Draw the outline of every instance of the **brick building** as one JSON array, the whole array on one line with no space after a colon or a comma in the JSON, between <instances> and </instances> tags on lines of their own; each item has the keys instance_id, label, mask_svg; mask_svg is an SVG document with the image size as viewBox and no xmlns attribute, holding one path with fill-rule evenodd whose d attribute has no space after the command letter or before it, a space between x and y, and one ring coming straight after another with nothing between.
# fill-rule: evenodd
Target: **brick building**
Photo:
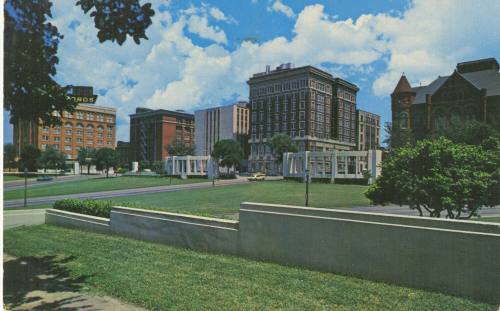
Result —
<instances>
[{"instance_id":1,"label":"brick building","mask_svg":"<svg viewBox=\"0 0 500 311\"><path fill-rule=\"evenodd\" d=\"M499 64L494 58L458 63L452 75L439 77L428 85L424 86L412 87L405 75L401 77L391 97L392 118L393 128L412 129L417 138L422 137L441 127L447 127L452 120L463 122L474 120L487 122L500 131L500 81Z\"/></svg>"},{"instance_id":2,"label":"brick building","mask_svg":"<svg viewBox=\"0 0 500 311\"><path fill-rule=\"evenodd\" d=\"M131 161L161 161L168 155L167 148L168 145L181 145L194 146L194 115L186 113L182 111L172 111L160 109L154 110L140 107L136 109L136 113L130 115L130 151Z\"/></svg>"},{"instance_id":3,"label":"brick building","mask_svg":"<svg viewBox=\"0 0 500 311\"><path fill-rule=\"evenodd\" d=\"M93 87L74 86L71 90L68 96L79 104L73 113L65 112L61 117L62 125L50 127L39 123L28 121L20 121L14 124L13 135L13 141L19 155L24 145L32 145L42 150L46 149L50 146L60 151L65 154L68 160L76 160L79 150L84 147L99 149L104 147L115 148L116 134L116 108L97 106L93 105L97 99L97 95L93 95Z\"/></svg>"},{"instance_id":4,"label":"brick building","mask_svg":"<svg viewBox=\"0 0 500 311\"><path fill-rule=\"evenodd\" d=\"M284 64L271 71L268 65L265 72L254 74L247 82L250 88L250 146L249 167L250 171L278 172L279 168L267 143L272 136L277 133L285 133L296 141L300 151L307 151L353 150L356 146L356 94L359 90L357 86L312 66L307 66L295 68L290 64Z\"/></svg>"}]
</instances>

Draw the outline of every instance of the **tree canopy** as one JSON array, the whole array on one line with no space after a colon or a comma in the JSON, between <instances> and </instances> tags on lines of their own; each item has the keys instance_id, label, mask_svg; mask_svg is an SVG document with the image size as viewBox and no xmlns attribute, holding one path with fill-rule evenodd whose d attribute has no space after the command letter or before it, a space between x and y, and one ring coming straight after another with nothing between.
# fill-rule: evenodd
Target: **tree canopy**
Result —
<instances>
[{"instance_id":1,"label":"tree canopy","mask_svg":"<svg viewBox=\"0 0 500 311\"><path fill-rule=\"evenodd\" d=\"M184 144L173 144L166 146L166 150L170 156L177 156L194 155L195 151L195 147L194 145Z\"/></svg>"},{"instance_id":2,"label":"tree canopy","mask_svg":"<svg viewBox=\"0 0 500 311\"><path fill-rule=\"evenodd\" d=\"M283 163L283 154L286 152L297 152L298 149L295 143L290 136L283 133L279 133L274 135L268 143L278 163Z\"/></svg>"},{"instance_id":3,"label":"tree canopy","mask_svg":"<svg viewBox=\"0 0 500 311\"><path fill-rule=\"evenodd\" d=\"M55 149L51 147L50 147L41 153L41 155L39 159L39 166L45 169L59 169L64 170L66 167L66 158L64 154L58 150Z\"/></svg>"},{"instance_id":4,"label":"tree canopy","mask_svg":"<svg viewBox=\"0 0 500 311\"><path fill-rule=\"evenodd\" d=\"M109 168L114 167L117 165L118 159L117 154L115 150L110 148L102 148L97 150L95 158L96 168L99 170L105 170L106 172L106 177L109 177Z\"/></svg>"},{"instance_id":5,"label":"tree canopy","mask_svg":"<svg viewBox=\"0 0 500 311\"><path fill-rule=\"evenodd\" d=\"M219 161L219 163L222 167L226 167L229 175L229 169L233 166L238 167L239 163L243 156L243 152L241 146L237 141L230 139L219 140L214 146L214 149L212 153L212 157Z\"/></svg>"},{"instance_id":6,"label":"tree canopy","mask_svg":"<svg viewBox=\"0 0 500 311\"><path fill-rule=\"evenodd\" d=\"M27 1L19 0L7 0L4 5L5 26L4 33L4 109L10 112L10 122L15 124L18 120L41 121L47 125L60 124L60 117L64 111L73 112L77 104L67 97L68 87L60 86L55 80L56 66L59 62L57 55L59 42L63 39L56 26L46 20L52 17L51 12L52 4L50 0ZM145 31L151 23L151 18L154 14L150 2L141 6L138 0L80 0L75 3L80 6L85 13L90 12L90 16L94 17L95 27L99 30L97 35L101 43L108 40L122 44L129 35L138 45L141 39L147 39Z\"/></svg>"},{"instance_id":7,"label":"tree canopy","mask_svg":"<svg viewBox=\"0 0 500 311\"><path fill-rule=\"evenodd\" d=\"M90 174L90 166L95 162L96 158L96 153L95 149L91 148L84 147L78 151L77 160L80 165L81 166L86 165L87 165L87 174ZM80 171L81 171L81 167L80 166Z\"/></svg>"},{"instance_id":8,"label":"tree canopy","mask_svg":"<svg viewBox=\"0 0 500 311\"><path fill-rule=\"evenodd\" d=\"M18 165L16 160L17 154L16 149L14 145L10 143L4 145L4 153L3 164L4 168L14 168Z\"/></svg>"},{"instance_id":9,"label":"tree canopy","mask_svg":"<svg viewBox=\"0 0 500 311\"><path fill-rule=\"evenodd\" d=\"M41 154L41 152L39 149L32 145L25 145L21 151L20 158L18 164L20 170L24 170L26 167L30 173L36 171L39 166L39 162L38 161Z\"/></svg>"},{"instance_id":10,"label":"tree canopy","mask_svg":"<svg viewBox=\"0 0 500 311\"><path fill-rule=\"evenodd\" d=\"M478 215L481 206L491 206L499 203L500 150L498 143L495 148L487 150L479 146L454 143L450 140L442 137L435 140L424 140L417 142L414 147L408 146L395 149L391 155L382 162L382 174L368 190L365 195L376 204L394 203L408 205L412 209L417 209L421 216L426 210L431 217L440 217L444 212L447 218L464 219Z\"/></svg>"}]
</instances>

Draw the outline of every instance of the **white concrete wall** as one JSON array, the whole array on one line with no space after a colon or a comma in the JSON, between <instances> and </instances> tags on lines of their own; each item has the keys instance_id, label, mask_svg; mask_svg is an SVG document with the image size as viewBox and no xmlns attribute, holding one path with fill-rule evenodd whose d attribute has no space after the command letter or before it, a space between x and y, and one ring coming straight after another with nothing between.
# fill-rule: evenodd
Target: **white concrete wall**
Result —
<instances>
[{"instance_id":1,"label":"white concrete wall","mask_svg":"<svg viewBox=\"0 0 500 311\"><path fill-rule=\"evenodd\" d=\"M239 222L178 214L121 207L113 207L108 227L105 220L61 211L47 210L47 223L98 231L105 227L112 233L143 240L199 250L245 257L341 274L466 297L491 303L500 303L500 228L499 224L436 219L323 209L252 203L241 203Z\"/></svg>"}]
</instances>

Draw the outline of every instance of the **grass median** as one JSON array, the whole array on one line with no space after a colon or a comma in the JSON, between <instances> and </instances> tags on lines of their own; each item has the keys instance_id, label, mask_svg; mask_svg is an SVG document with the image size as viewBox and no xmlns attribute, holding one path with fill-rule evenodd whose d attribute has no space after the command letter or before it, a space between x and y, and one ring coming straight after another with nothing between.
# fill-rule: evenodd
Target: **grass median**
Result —
<instances>
[{"instance_id":1,"label":"grass median","mask_svg":"<svg viewBox=\"0 0 500 311\"><path fill-rule=\"evenodd\" d=\"M202 189L191 189L187 191L181 191L111 198L110 200L119 205L140 208L197 215L202 216L236 219L241 202L253 202L305 206L305 184L293 181L267 181L248 183L244 184ZM367 186L332 184L313 184L309 185L309 206L321 208L343 208L355 206L365 206L370 204L369 200L364 196Z\"/></svg>"},{"instance_id":2,"label":"grass median","mask_svg":"<svg viewBox=\"0 0 500 311\"><path fill-rule=\"evenodd\" d=\"M264 309L303 310L495 310L495 306L475 302L462 298L354 278L261 262L234 257L210 254L112 236L96 234L46 225L6 230L4 234L4 251L18 258L17 262L48 266L47 271L57 268L54 287L63 291L67 285L76 291L87 291L100 295L108 295L136 305L155 310L257 310ZM16 263L5 262L4 300L9 308L29 298L22 288L15 285L21 280L8 270ZM40 275L25 278L43 285L43 275L50 274L38 266Z\"/></svg>"},{"instance_id":3,"label":"grass median","mask_svg":"<svg viewBox=\"0 0 500 311\"><path fill-rule=\"evenodd\" d=\"M170 178L166 177L149 177L127 176L107 178L96 178L85 180L80 180L54 183L45 185L40 185L28 187L28 198L70 194L117 190L138 188L170 185ZM24 197L24 189L15 189L17 190L4 191L4 200L21 199ZM202 182L206 182L208 179L196 178L184 179L172 178L172 185Z\"/></svg>"}]
</instances>

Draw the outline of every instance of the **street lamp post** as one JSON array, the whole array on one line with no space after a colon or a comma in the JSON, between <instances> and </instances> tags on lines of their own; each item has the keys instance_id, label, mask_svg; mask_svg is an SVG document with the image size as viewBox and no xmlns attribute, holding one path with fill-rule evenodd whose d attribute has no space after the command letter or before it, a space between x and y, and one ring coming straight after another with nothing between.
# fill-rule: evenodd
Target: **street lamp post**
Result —
<instances>
[{"instance_id":1,"label":"street lamp post","mask_svg":"<svg viewBox=\"0 0 500 311\"><path fill-rule=\"evenodd\" d=\"M306 169L305 172L306 181L306 185L305 202L305 206L308 207L309 197L309 169Z\"/></svg>"},{"instance_id":2,"label":"street lamp post","mask_svg":"<svg viewBox=\"0 0 500 311\"><path fill-rule=\"evenodd\" d=\"M28 170L26 167L24 170L25 183L24 192L24 207L27 207L27 182Z\"/></svg>"}]
</instances>

